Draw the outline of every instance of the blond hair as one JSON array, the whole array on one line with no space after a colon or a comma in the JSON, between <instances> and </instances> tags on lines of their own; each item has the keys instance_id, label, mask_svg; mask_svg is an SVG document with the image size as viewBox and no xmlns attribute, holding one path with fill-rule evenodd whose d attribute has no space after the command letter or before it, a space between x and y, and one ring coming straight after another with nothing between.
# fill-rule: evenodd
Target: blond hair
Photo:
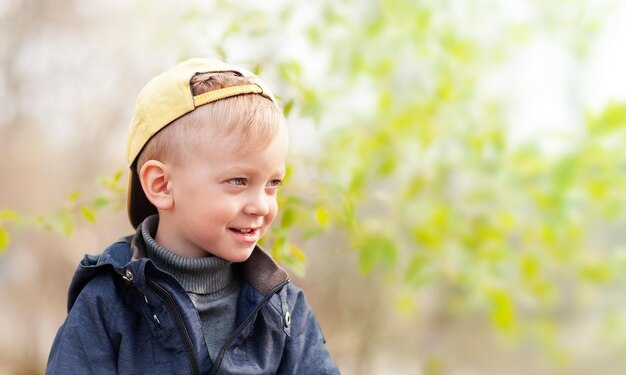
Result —
<instances>
[{"instance_id":1,"label":"blond hair","mask_svg":"<svg viewBox=\"0 0 626 375\"><path fill-rule=\"evenodd\" d=\"M173 121L162 129L149 140L137 158L137 171L147 160L158 160L164 162L180 162L185 155L181 151L186 149L207 135L214 136L232 135L239 139L243 147L254 149L265 147L276 137L279 127L284 125L285 120L282 114L272 101L258 94L245 94L219 100L208 104L203 105ZM250 84L250 80L234 72L221 72L219 73L197 73L190 81L190 86L194 96L222 88ZM211 130L208 134L207 129Z\"/></svg>"}]
</instances>

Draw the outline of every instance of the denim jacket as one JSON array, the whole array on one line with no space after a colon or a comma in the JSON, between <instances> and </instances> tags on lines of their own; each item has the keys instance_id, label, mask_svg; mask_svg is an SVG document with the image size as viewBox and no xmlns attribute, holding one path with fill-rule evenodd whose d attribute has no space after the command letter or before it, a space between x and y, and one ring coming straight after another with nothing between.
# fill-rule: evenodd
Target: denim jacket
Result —
<instances>
[{"instance_id":1,"label":"denim jacket","mask_svg":"<svg viewBox=\"0 0 626 375\"><path fill-rule=\"evenodd\" d=\"M287 273L272 260L261 248L257 247L247 261L236 265L241 282L235 331L213 361L209 356L204 339L199 316L188 295L171 275L158 269L145 255L143 241L139 233L112 244L99 256L84 256L73 278L68 294L68 316L56 335L47 364L46 374L267 374L339 374L338 370L327 350L319 325L301 290L290 283Z\"/></svg>"}]
</instances>

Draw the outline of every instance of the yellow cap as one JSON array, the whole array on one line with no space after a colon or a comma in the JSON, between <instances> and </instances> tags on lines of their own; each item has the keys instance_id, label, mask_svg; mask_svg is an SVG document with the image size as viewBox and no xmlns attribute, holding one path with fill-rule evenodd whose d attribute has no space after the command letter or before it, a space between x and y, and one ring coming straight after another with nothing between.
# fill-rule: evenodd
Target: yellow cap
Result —
<instances>
[{"instance_id":1,"label":"yellow cap","mask_svg":"<svg viewBox=\"0 0 626 375\"><path fill-rule=\"evenodd\" d=\"M146 144L156 133L176 119L192 111L197 107L212 102L237 95L248 94L257 94L265 96L277 105L275 98L263 82L250 71L213 59L193 58L181 63L150 80L138 95L132 120L130 124L127 142L126 158L131 168L127 204L129 217L133 226L137 227L146 217L157 213L156 208L149 202L142 189L137 173L133 167L138 155ZM248 78L251 84L229 87L208 92L194 97L191 90L190 80L196 73L234 72Z\"/></svg>"}]
</instances>

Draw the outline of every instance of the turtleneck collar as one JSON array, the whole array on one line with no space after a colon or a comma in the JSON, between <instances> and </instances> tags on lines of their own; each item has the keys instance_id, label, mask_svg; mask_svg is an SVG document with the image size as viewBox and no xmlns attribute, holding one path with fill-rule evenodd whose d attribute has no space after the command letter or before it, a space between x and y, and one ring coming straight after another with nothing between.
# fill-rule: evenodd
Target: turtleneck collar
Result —
<instances>
[{"instance_id":1,"label":"turtleneck collar","mask_svg":"<svg viewBox=\"0 0 626 375\"><path fill-rule=\"evenodd\" d=\"M157 230L159 219L158 215L154 215L147 218L141 225L141 232L145 245L146 256L151 259L158 268L169 273L177 279L185 290L195 294L210 295L212 299L218 299L234 290L238 285L232 263L223 259L207 253L207 257L199 258L188 258L182 257L159 245L154 239Z\"/></svg>"}]
</instances>

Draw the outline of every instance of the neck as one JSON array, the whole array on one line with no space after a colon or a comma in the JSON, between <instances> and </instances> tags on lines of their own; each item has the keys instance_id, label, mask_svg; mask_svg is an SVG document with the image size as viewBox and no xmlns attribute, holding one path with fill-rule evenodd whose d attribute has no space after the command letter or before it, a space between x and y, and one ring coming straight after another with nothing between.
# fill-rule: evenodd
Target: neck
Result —
<instances>
[{"instance_id":1,"label":"neck","mask_svg":"<svg viewBox=\"0 0 626 375\"><path fill-rule=\"evenodd\" d=\"M155 232L159 219L157 215L147 218L142 225L141 231L143 239L146 245L146 256L152 260L158 268L171 274L178 280L186 291L198 294L210 295L216 298L218 298L230 292L232 288L237 286L232 263L217 257L211 256L207 256L200 258L193 258L183 257L163 246L152 236Z\"/></svg>"}]
</instances>

